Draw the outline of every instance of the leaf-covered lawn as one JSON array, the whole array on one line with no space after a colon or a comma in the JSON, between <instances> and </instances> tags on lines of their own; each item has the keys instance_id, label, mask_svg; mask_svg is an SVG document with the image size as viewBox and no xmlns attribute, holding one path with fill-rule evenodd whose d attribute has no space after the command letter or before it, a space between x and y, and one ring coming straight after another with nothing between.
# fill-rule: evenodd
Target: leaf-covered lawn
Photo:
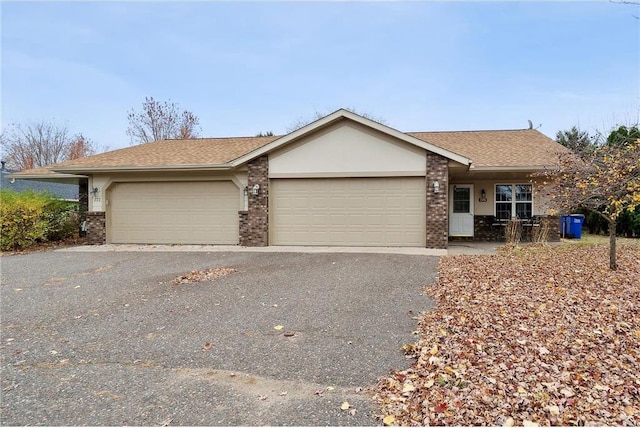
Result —
<instances>
[{"instance_id":1,"label":"leaf-covered lawn","mask_svg":"<svg viewBox=\"0 0 640 428\"><path fill-rule=\"evenodd\" d=\"M437 303L436 309L425 313L420 323L418 343L405 346L406 352L415 354L417 361L410 369L397 372L378 381L376 398L381 406L385 424L394 425L613 425L636 426L640 425L640 247L623 246L618 251L619 271L608 271L608 247L593 245L521 250L493 256L454 256L441 258L439 280L427 292Z\"/></svg>"}]
</instances>

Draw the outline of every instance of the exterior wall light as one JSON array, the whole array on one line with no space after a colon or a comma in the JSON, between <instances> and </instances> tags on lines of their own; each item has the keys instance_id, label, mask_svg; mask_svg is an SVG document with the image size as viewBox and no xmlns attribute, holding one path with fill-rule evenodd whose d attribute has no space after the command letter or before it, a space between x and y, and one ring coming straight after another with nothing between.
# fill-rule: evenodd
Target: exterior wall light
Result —
<instances>
[{"instance_id":1,"label":"exterior wall light","mask_svg":"<svg viewBox=\"0 0 640 428\"><path fill-rule=\"evenodd\" d=\"M248 186L245 186L243 189L243 193L246 198L248 195Z\"/></svg>"},{"instance_id":2,"label":"exterior wall light","mask_svg":"<svg viewBox=\"0 0 640 428\"><path fill-rule=\"evenodd\" d=\"M257 195L259 194L259 190L260 188L259 184L255 184L252 188L252 193L253 195Z\"/></svg>"},{"instance_id":3,"label":"exterior wall light","mask_svg":"<svg viewBox=\"0 0 640 428\"><path fill-rule=\"evenodd\" d=\"M95 198L97 197L99 190L97 187L93 187L91 191L92 196Z\"/></svg>"},{"instance_id":4,"label":"exterior wall light","mask_svg":"<svg viewBox=\"0 0 640 428\"><path fill-rule=\"evenodd\" d=\"M482 189L479 201L481 202L485 202L487 201L487 197L486 190L484 189Z\"/></svg>"},{"instance_id":5,"label":"exterior wall light","mask_svg":"<svg viewBox=\"0 0 640 428\"><path fill-rule=\"evenodd\" d=\"M433 192L436 193L440 193L440 184L437 180L433 182Z\"/></svg>"}]
</instances>

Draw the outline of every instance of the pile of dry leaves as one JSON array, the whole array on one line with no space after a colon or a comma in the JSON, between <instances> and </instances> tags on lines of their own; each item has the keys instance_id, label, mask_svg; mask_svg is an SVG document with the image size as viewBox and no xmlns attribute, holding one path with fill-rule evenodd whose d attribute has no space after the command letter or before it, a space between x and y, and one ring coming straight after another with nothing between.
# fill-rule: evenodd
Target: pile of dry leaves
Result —
<instances>
[{"instance_id":1,"label":"pile of dry leaves","mask_svg":"<svg viewBox=\"0 0 640 428\"><path fill-rule=\"evenodd\" d=\"M213 281L218 278L238 271L236 269L228 268L209 268L202 270L195 270L188 273L180 276L174 279L172 283L176 285L206 281Z\"/></svg>"},{"instance_id":2,"label":"pile of dry leaves","mask_svg":"<svg viewBox=\"0 0 640 428\"><path fill-rule=\"evenodd\" d=\"M619 270L608 270L608 248L601 246L567 246L559 248L521 250L494 256L454 256L441 259L439 280L427 291L437 303L436 309L426 313L420 323L418 343L405 346L405 352L418 358L410 369L398 372L379 381L376 398L381 406L385 425L607 425L638 426L640 422L640 247L623 247L618 250Z\"/></svg>"}]
</instances>

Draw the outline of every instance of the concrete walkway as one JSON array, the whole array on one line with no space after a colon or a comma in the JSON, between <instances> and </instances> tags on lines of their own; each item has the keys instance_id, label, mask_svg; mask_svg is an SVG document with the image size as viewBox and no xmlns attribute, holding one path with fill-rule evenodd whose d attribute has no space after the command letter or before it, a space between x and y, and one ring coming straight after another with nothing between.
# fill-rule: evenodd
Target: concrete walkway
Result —
<instances>
[{"instance_id":1,"label":"concrete walkway","mask_svg":"<svg viewBox=\"0 0 640 428\"><path fill-rule=\"evenodd\" d=\"M273 253L339 253L394 254L436 256L441 256L463 254L495 254L497 247L503 243L493 242L450 242L447 250L409 247L333 247L311 246L280 246L258 247L246 247L230 245L191 245L121 244L87 245L63 248L54 250L60 252L250 252Z\"/></svg>"}]
</instances>

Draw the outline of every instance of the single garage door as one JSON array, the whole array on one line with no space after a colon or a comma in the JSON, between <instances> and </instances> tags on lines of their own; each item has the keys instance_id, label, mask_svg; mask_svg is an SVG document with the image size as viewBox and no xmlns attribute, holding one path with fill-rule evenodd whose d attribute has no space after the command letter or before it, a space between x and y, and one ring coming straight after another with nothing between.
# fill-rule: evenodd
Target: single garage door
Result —
<instances>
[{"instance_id":1,"label":"single garage door","mask_svg":"<svg viewBox=\"0 0 640 428\"><path fill-rule=\"evenodd\" d=\"M178 244L237 244L239 233L238 211L240 207L240 192L237 186L230 181L214 181L212 182L156 182L134 183L116 183L109 192L109 213L108 224L110 243Z\"/></svg>"},{"instance_id":2,"label":"single garage door","mask_svg":"<svg viewBox=\"0 0 640 428\"><path fill-rule=\"evenodd\" d=\"M270 221L271 241L273 245L360 246L425 246L426 198L424 177L396 177L392 178L332 178L310 179L271 179L271 217Z\"/></svg>"}]
</instances>

